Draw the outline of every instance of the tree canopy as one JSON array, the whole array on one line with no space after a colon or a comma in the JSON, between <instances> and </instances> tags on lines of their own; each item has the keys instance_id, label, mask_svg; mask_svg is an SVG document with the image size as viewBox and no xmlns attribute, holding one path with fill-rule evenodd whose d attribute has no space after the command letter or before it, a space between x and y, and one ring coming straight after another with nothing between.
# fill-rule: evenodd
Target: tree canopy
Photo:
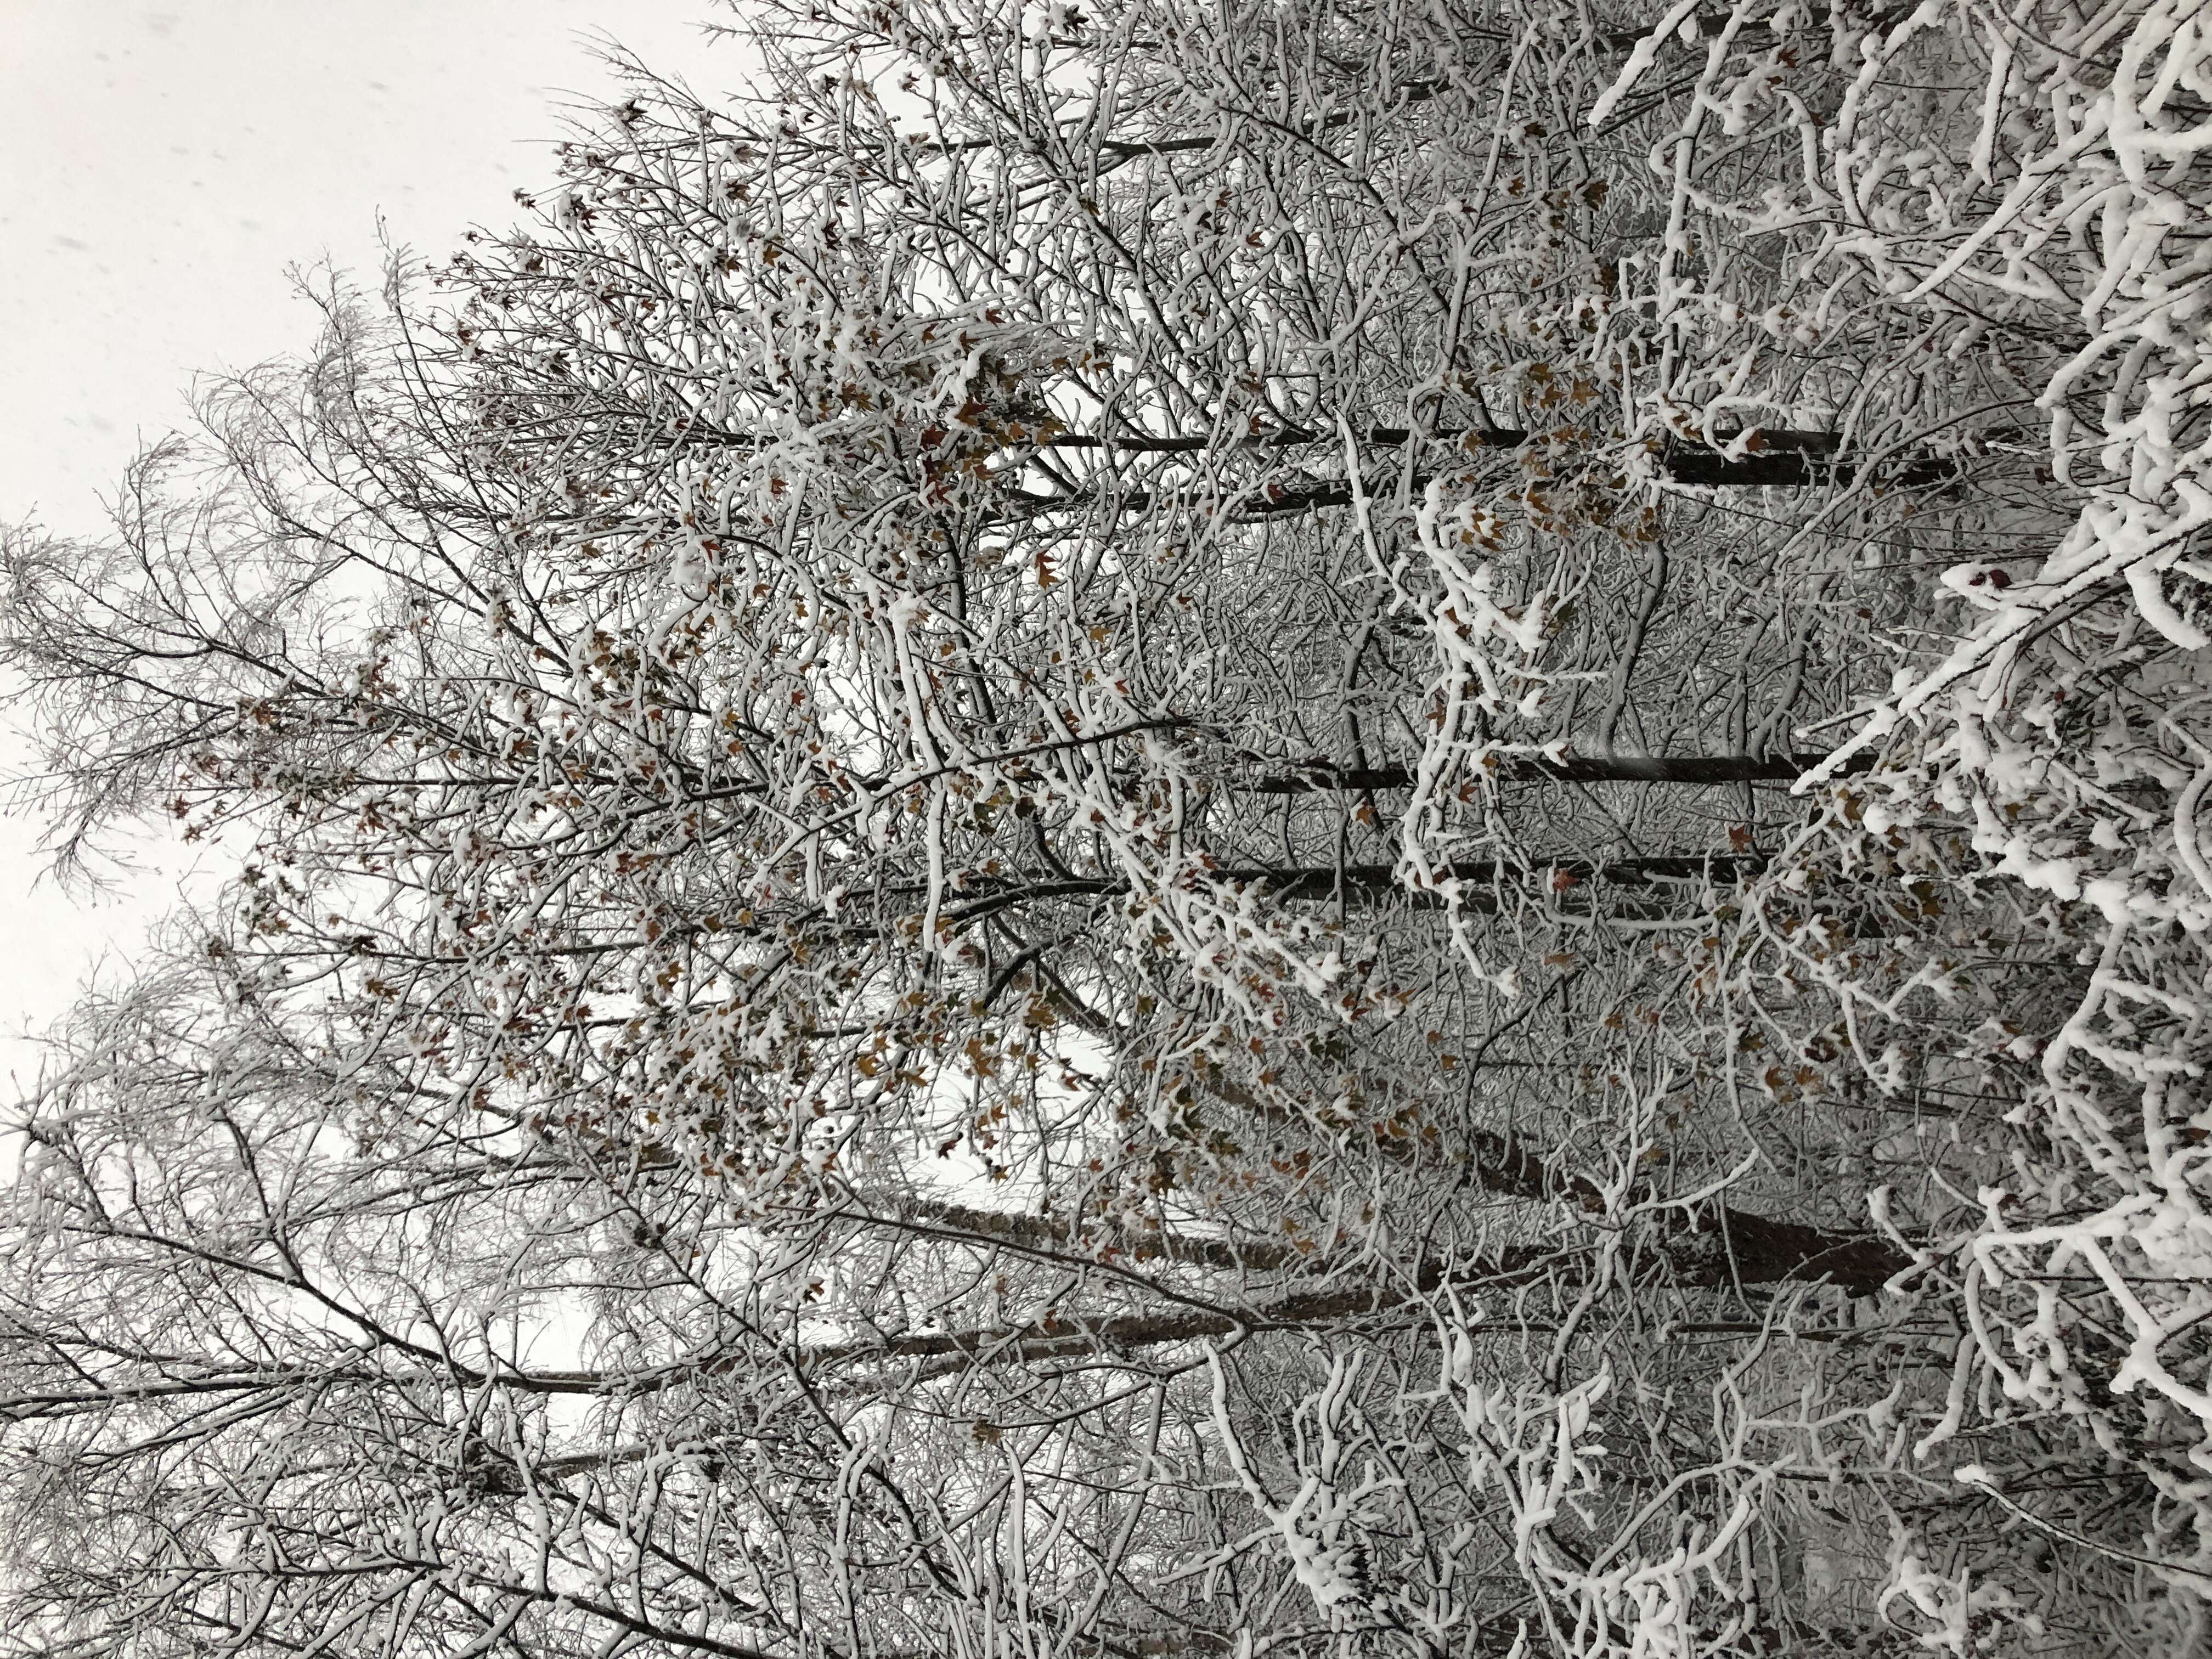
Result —
<instances>
[{"instance_id":1,"label":"tree canopy","mask_svg":"<svg viewBox=\"0 0 2212 1659\"><path fill-rule=\"evenodd\" d=\"M719 100L629 65L625 100L575 136L519 227L368 292L331 281L314 350L211 387L197 429L148 453L95 543L9 532L0 652L35 696L64 860L150 816L221 848L236 878L127 983L86 996L28 1103L0 1253L0 1654L902 1657L2199 1652L2212 1595L2212 1121L2207 1064L2212 475L2212 33L2187 0L1620 8L1540 0L975 7L933 0L753 1L758 84Z\"/></svg>"}]
</instances>

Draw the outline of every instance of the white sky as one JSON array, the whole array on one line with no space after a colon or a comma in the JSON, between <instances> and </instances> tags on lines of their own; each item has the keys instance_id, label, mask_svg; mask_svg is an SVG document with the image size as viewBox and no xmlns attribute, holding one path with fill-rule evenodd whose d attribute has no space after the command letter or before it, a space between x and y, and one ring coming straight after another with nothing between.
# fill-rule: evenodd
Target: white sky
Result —
<instances>
[{"instance_id":1,"label":"white sky","mask_svg":"<svg viewBox=\"0 0 2212 1659\"><path fill-rule=\"evenodd\" d=\"M286 267L328 258L361 271L377 269L376 217L418 252L442 256L469 225L507 221L514 188L546 178L562 106L595 100L615 84L590 53L587 35L609 34L654 66L709 93L744 79L735 46L706 45L698 22L722 14L711 0L0 0L0 307L8 347L0 356L0 522L35 517L58 532L97 531L102 495L137 445L182 422L184 387L196 372L247 365L310 343L313 316L289 295ZM14 1035L52 1020L94 963L125 964L146 917L163 909L181 858L156 846L145 878L93 905L38 886L37 824L16 816L0 821L0 1103L15 1097L7 1073L28 1084L37 1056ZM27 761L21 738L0 733L0 760L13 775Z\"/></svg>"}]
</instances>

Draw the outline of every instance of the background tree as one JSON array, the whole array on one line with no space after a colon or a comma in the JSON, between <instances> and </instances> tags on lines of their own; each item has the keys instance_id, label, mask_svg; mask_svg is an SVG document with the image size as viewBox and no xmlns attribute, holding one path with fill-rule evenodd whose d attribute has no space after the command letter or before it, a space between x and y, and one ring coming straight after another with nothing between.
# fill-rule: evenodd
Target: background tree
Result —
<instances>
[{"instance_id":1,"label":"background tree","mask_svg":"<svg viewBox=\"0 0 2212 1659\"><path fill-rule=\"evenodd\" d=\"M1881 1642L2027 1651L2192 1650L2206 1599L2203 1163L2192 1097L2204 903L2191 592L2205 460L2195 328L2207 47L2180 9L1673 11L1660 18L1488 4L1188 9L823 7L781 16L758 100L720 109L651 78L568 149L532 224L374 304L334 286L318 352L218 388L198 435L148 457L104 546L13 538L7 648L41 690L66 851L149 809L245 848L235 887L139 985L83 1008L28 1118L4 1288L11 1632L30 1651L1760 1653Z\"/></svg>"}]
</instances>

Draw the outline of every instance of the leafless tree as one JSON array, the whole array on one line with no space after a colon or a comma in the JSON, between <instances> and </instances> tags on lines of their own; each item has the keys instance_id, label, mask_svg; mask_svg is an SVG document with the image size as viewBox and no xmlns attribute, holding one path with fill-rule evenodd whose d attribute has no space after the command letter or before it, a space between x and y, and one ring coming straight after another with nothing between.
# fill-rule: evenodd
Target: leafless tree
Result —
<instances>
[{"instance_id":1,"label":"leafless tree","mask_svg":"<svg viewBox=\"0 0 2212 1659\"><path fill-rule=\"evenodd\" d=\"M2212 1589L2205 1041L2202 542L2212 495L2202 344L2212 39L2186 4L1675 7L1659 17L1542 1L1008 9L830 3L752 15L769 66L754 100L714 106L640 70L516 230L370 299L332 283L316 352L217 386L198 432L145 458L98 545L10 535L4 648L39 695L64 857L149 811L238 852L237 881L136 983L85 1001L26 1117L0 1298L6 1637L24 1654L1426 1655L2197 1651Z\"/></svg>"}]
</instances>

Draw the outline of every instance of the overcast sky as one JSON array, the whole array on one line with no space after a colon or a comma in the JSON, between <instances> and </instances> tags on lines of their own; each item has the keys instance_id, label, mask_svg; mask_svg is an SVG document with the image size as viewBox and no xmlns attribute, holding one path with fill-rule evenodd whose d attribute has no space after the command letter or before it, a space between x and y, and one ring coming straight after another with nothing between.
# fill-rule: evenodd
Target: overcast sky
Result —
<instances>
[{"instance_id":1,"label":"overcast sky","mask_svg":"<svg viewBox=\"0 0 2212 1659\"><path fill-rule=\"evenodd\" d=\"M0 356L0 521L35 517L54 530L82 534L100 525L100 499L136 447L184 419L182 391L196 371L247 365L309 343L313 315L289 295L285 269L329 257L353 269L374 269L380 211L397 239L427 254L443 254L471 224L505 221L514 187L545 178L562 106L604 97L615 83L592 56L587 37L603 33L707 92L742 80L734 46L706 45L698 23L721 14L713 0L175 0L150 6L115 0L0 0L0 306L9 347ZM27 1083L36 1059L12 1034L52 1019L94 962L126 963L146 916L162 908L179 858L157 845L144 877L91 906L33 884L37 826L17 816L0 823L0 1097L13 1098L7 1072ZM21 738L7 738L3 756L20 772L26 758Z\"/></svg>"}]
</instances>

